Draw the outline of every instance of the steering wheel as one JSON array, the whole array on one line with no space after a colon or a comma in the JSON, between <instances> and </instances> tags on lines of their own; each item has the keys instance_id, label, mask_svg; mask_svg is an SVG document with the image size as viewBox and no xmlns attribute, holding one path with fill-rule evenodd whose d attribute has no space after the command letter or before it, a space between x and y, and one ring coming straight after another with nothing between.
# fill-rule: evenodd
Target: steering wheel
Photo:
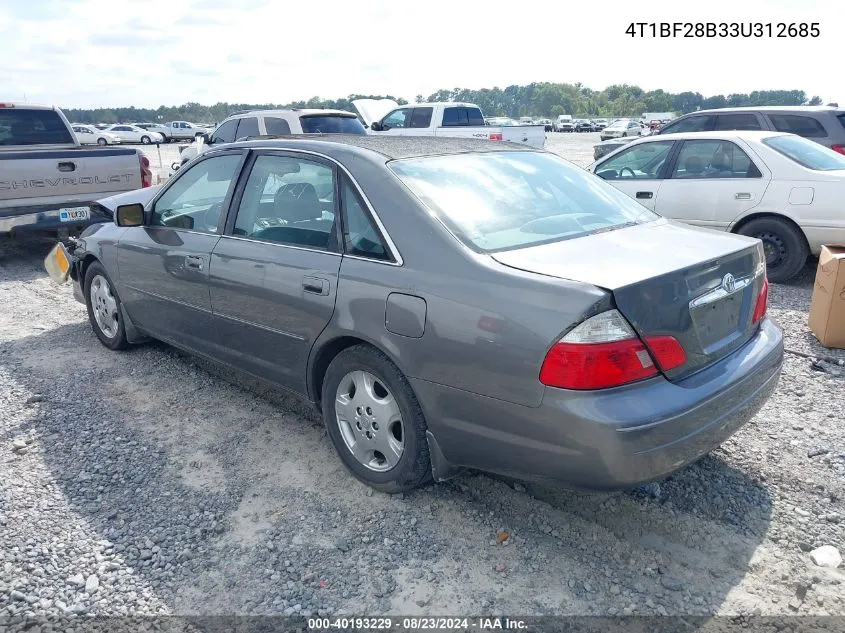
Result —
<instances>
[{"instance_id":1,"label":"steering wheel","mask_svg":"<svg viewBox=\"0 0 845 633\"><path fill-rule=\"evenodd\" d=\"M620 169L619 173L619 177L621 178L626 170L630 172L632 178L636 178L636 175L632 168L625 166Z\"/></svg>"}]
</instances>

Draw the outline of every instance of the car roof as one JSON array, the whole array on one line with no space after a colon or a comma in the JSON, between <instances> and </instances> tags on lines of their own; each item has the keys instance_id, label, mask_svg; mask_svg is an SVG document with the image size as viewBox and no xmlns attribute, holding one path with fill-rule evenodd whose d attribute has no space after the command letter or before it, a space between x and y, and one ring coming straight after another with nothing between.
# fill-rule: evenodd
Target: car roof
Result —
<instances>
[{"instance_id":1,"label":"car roof","mask_svg":"<svg viewBox=\"0 0 845 633\"><path fill-rule=\"evenodd\" d=\"M703 109L683 116L687 116L697 114L712 114L738 112L795 112L808 113L831 112L837 112L841 109L833 106L744 106L742 107L732 107L708 109Z\"/></svg>"},{"instance_id":2,"label":"car roof","mask_svg":"<svg viewBox=\"0 0 845 633\"><path fill-rule=\"evenodd\" d=\"M226 119L232 119L258 115L266 116L275 114L304 116L319 115L341 115L353 117L358 117L355 113L338 109L303 108L305 109L279 109L257 110L252 110L240 112L231 115Z\"/></svg>"},{"instance_id":3,"label":"car roof","mask_svg":"<svg viewBox=\"0 0 845 633\"><path fill-rule=\"evenodd\" d=\"M36 103L9 101L0 100L0 104L3 104L8 109L16 109L47 110L55 110L56 108L51 105Z\"/></svg>"},{"instance_id":4,"label":"car roof","mask_svg":"<svg viewBox=\"0 0 845 633\"><path fill-rule=\"evenodd\" d=\"M307 135L283 136L271 139L251 140L218 146L227 148L246 147L257 149L295 149L326 153L330 155L345 147L379 154L389 159L399 159L452 154L521 151L543 152L544 150L518 144L480 139L440 137L408 137L372 135L344 135L340 134L324 135L311 134Z\"/></svg>"},{"instance_id":5,"label":"car roof","mask_svg":"<svg viewBox=\"0 0 845 633\"><path fill-rule=\"evenodd\" d=\"M755 130L726 130L724 131L714 131L692 132L670 133L644 137L635 142L657 141L659 140L722 139L738 138L742 139L758 141L770 137L790 135L787 133L777 131Z\"/></svg>"}]
</instances>

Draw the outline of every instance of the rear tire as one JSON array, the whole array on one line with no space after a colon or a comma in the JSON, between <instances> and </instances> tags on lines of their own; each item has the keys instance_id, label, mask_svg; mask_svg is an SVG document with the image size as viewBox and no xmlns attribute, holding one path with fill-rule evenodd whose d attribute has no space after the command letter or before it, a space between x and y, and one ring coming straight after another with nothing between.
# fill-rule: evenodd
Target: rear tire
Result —
<instances>
[{"instance_id":1,"label":"rear tire","mask_svg":"<svg viewBox=\"0 0 845 633\"><path fill-rule=\"evenodd\" d=\"M86 270L83 290L90 323L96 335L103 345L112 350L122 350L129 346L121 311L121 301L113 284L104 267L98 262L93 262Z\"/></svg>"},{"instance_id":2,"label":"rear tire","mask_svg":"<svg viewBox=\"0 0 845 633\"><path fill-rule=\"evenodd\" d=\"M775 283L782 283L796 276L805 265L810 252L805 238L799 229L789 222L782 219L771 217L764 217L752 220L740 228L737 233L759 239L763 242L764 250L766 255L767 275L768 279Z\"/></svg>"},{"instance_id":3,"label":"rear tire","mask_svg":"<svg viewBox=\"0 0 845 633\"><path fill-rule=\"evenodd\" d=\"M356 345L343 351L332 360L325 374L322 391L322 409L327 431L344 465L362 482L377 490L388 493L396 493L417 488L431 479L431 466L426 434L426 423L420 406L406 378L385 354L367 345ZM369 380L370 389L360 388ZM388 453L391 445L395 450Z\"/></svg>"}]
</instances>

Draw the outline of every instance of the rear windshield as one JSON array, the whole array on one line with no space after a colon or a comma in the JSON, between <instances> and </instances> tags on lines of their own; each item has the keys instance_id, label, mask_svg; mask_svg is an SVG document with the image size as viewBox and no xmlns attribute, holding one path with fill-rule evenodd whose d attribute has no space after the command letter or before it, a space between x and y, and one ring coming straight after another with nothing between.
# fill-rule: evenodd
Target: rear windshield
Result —
<instances>
[{"instance_id":1,"label":"rear windshield","mask_svg":"<svg viewBox=\"0 0 845 633\"><path fill-rule=\"evenodd\" d=\"M70 131L56 112L52 110L39 110L7 109L0 109L0 145L6 146L52 144L73 144L74 140Z\"/></svg>"},{"instance_id":2,"label":"rear windshield","mask_svg":"<svg viewBox=\"0 0 845 633\"><path fill-rule=\"evenodd\" d=\"M365 135L366 131L359 119L353 116L348 117L333 115L317 115L315 116L301 116L300 119L303 133L342 134Z\"/></svg>"},{"instance_id":3,"label":"rear windshield","mask_svg":"<svg viewBox=\"0 0 845 633\"><path fill-rule=\"evenodd\" d=\"M833 150L798 136L777 136L764 139L763 143L803 166L809 169L821 171L845 170L845 155L839 154Z\"/></svg>"},{"instance_id":4,"label":"rear windshield","mask_svg":"<svg viewBox=\"0 0 845 633\"><path fill-rule=\"evenodd\" d=\"M653 220L659 217L596 176L552 154L539 152L491 152L462 154L391 161L388 166L411 190L464 244L477 251L488 252L507 250L582 236L590 233Z\"/></svg>"}]
</instances>

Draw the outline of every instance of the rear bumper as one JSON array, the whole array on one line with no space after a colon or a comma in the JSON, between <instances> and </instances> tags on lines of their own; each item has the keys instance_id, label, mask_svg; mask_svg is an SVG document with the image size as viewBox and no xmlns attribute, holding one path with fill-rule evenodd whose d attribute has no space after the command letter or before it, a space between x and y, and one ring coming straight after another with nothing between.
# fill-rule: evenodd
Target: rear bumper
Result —
<instances>
[{"instance_id":1,"label":"rear bumper","mask_svg":"<svg viewBox=\"0 0 845 633\"><path fill-rule=\"evenodd\" d=\"M112 219L96 202L80 202L67 203L66 207L88 206L91 210L90 219L80 222L63 222L60 218L60 209L54 206L43 206L21 207L13 209L0 209L0 235L35 232L46 232L53 233L63 229L71 231L79 230L92 224L111 221Z\"/></svg>"},{"instance_id":2,"label":"rear bumper","mask_svg":"<svg viewBox=\"0 0 845 633\"><path fill-rule=\"evenodd\" d=\"M753 339L721 361L685 379L674 383L661 377L602 392L579 392L548 388L539 407L523 407L421 380L411 380L445 460L451 465L474 468L524 479L551 480L581 489L612 490L631 488L666 476L695 461L724 442L756 414L777 386L783 358L783 343L781 330L766 318Z\"/></svg>"}]
</instances>

